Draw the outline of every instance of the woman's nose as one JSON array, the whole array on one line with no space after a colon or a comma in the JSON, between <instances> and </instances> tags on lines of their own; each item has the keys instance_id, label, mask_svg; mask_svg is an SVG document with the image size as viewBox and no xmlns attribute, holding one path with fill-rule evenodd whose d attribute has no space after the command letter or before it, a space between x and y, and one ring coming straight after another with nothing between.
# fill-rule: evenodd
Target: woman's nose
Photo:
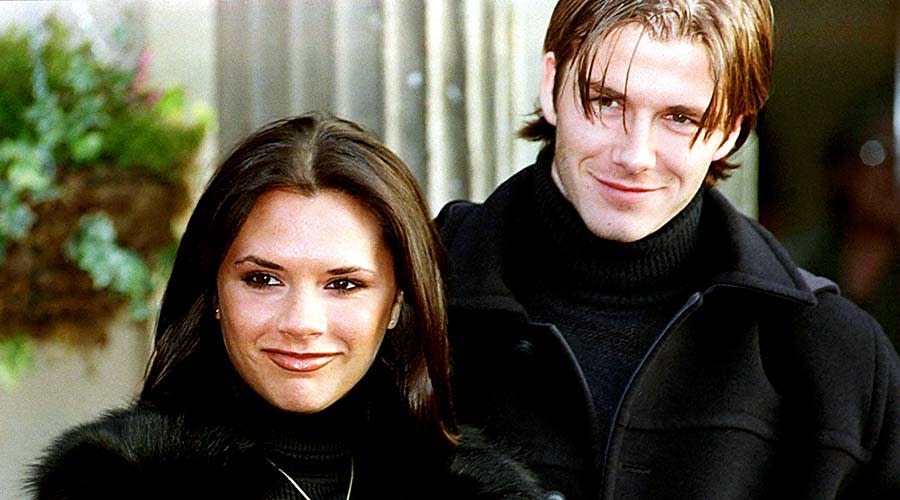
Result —
<instances>
[{"instance_id":1,"label":"woman's nose","mask_svg":"<svg viewBox=\"0 0 900 500\"><path fill-rule=\"evenodd\" d=\"M297 336L320 335L326 331L327 327L326 300L311 290L297 290L286 297L279 325L279 331Z\"/></svg>"}]
</instances>

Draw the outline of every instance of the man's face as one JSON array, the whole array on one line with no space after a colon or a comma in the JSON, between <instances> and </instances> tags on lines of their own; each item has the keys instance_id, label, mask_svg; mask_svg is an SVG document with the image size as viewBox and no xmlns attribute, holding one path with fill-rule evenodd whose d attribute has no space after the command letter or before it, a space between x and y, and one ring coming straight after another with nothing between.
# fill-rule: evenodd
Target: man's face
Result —
<instances>
[{"instance_id":1,"label":"man's face","mask_svg":"<svg viewBox=\"0 0 900 500\"><path fill-rule=\"evenodd\" d=\"M571 67L557 69L554 54L545 55L541 95L541 107L545 119L556 127L556 146L552 169L553 178L565 197L572 203L591 232L601 238L624 242L638 241L661 228L687 205L702 185L711 162L723 158L732 148L739 132L739 120L727 131L717 130L706 140L704 132L692 143L702 116L710 102L714 87L707 53L700 44L686 39L659 41L642 35L639 25L628 25L612 33L600 46L592 64L590 102L596 116L592 119L585 116L576 87L572 85L574 74ZM557 99L553 99L556 70L566 71ZM606 78L601 83L608 60Z\"/></svg>"}]
</instances>

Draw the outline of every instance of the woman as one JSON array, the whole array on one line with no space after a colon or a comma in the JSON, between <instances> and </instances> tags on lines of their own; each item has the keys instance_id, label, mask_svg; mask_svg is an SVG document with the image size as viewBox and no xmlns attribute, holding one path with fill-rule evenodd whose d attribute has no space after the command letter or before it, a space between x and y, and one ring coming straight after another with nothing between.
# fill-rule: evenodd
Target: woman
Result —
<instances>
[{"instance_id":1,"label":"woman","mask_svg":"<svg viewBox=\"0 0 900 500\"><path fill-rule=\"evenodd\" d=\"M451 409L445 303L441 273L443 258L426 203L403 162L358 125L330 116L311 114L271 123L242 142L216 171L187 224L161 307L154 351L140 398L134 406L69 431L55 442L30 481L37 498L302 498L308 500L366 498L528 498L538 494L528 473L470 437L474 431L458 432Z\"/></svg>"}]
</instances>

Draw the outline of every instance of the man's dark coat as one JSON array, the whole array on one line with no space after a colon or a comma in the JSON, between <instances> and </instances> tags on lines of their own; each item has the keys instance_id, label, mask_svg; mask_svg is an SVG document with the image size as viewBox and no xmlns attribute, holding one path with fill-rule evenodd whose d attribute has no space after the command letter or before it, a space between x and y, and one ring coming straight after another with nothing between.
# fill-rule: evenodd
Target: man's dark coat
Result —
<instances>
[{"instance_id":1,"label":"man's dark coat","mask_svg":"<svg viewBox=\"0 0 900 500\"><path fill-rule=\"evenodd\" d=\"M596 429L590 391L573 353L555 325L532 323L504 281L504 233L517 208L531 202L531 166L505 181L482 205L455 201L444 208L437 219L450 257L450 328L457 409L460 419L484 427L489 436L516 452L541 476L545 487L561 492L565 498L653 499L900 498L900 362L876 321L821 280L798 269L775 239L761 226L739 213L714 188L705 194L702 224L718 235L717 262L727 263L709 274L715 277L690 296L647 352L627 386L610 429ZM607 449L598 449L595 435L608 433Z\"/></svg>"}]
</instances>

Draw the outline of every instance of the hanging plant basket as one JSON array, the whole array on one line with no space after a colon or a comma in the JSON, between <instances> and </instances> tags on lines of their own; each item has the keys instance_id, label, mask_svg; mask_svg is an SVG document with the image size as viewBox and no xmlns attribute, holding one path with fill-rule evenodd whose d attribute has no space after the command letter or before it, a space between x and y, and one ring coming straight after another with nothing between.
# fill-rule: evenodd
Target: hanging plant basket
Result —
<instances>
[{"instance_id":1,"label":"hanging plant basket","mask_svg":"<svg viewBox=\"0 0 900 500\"><path fill-rule=\"evenodd\" d=\"M89 170L61 169L58 178L61 194L59 198L34 206L36 220L26 239L11 246L4 261L0 265L0 317L5 318L0 336L26 332L38 337L57 337L76 344L99 344L105 341L105 326L109 319L129 303L127 294L110 292L109 287L99 287L90 273L79 267L67 250L86 216L95 215L108 218L115 231L113 241L122 248L127 248L144 262L165 266L164 254L176 244L170 221L183 210L187 196L185 187L180 182L163 182L150 175L108 168L98 168ZM150 276L139 271L132 279L145 282L133 284L138 293L131 300L151 301L153 268L149 266ZM134 310L132 316L144 321L146 315ZM141 298L141 287L147 292Z\"/></svg>"},{"instance_id":2,"label":"hanging plant basket","mask_svg":"<svg viewBox=\"0 0 900 500\"><path fill-rule=\"evenodd\" d=\"M187 108L181 88L157 89L148 84L149 53L145 52L133 64L113 63L97 58L89 41L75 42L67 25L50 15L39 28L26 32L14 26L0 36L0 140L0 366L0 386L17 376L28 338L56 338L79 346L105 343L107 322L126 307L133 321L143 324L153 316L153 299L167 277L177 238L171 222L186 209L187 191L182 179L193 163L214 115L204 107Z\"/></svg>"}]
</instances>

